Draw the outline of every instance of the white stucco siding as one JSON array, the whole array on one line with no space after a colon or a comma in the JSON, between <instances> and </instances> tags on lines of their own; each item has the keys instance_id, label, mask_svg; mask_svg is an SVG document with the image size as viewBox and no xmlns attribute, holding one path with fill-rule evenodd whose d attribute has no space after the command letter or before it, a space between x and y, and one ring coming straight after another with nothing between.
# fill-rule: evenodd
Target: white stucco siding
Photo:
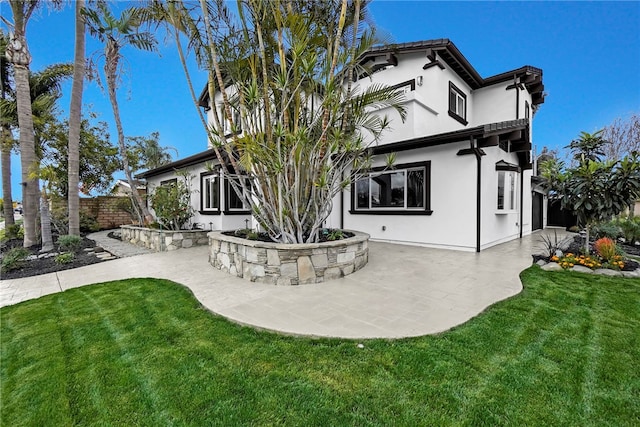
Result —
<instances>
[{"instance_id":1,"label":"white stucco siding","mask_svg":"<svg viewBox=\"0 0 640 427\"><path fill-rule=\"evenodd\" d=\"M430 207L433 213L429 215L352 214L348 212L352 205L353 194L349 191L344 192L344 228L368 232L373 239L377 240L470 251L475 250L475 207L476 175L475 156L456 156L457 151L468 146L467 142L458 143L397 153L396 165L418 162L430 161ZM384 165L381 158L374 163L374 167ZM337 216L332 216L331 222L338 222Z\"/></svg>"},{"instance_id":2,"label":"white stucco siding","mask_svg":"<svg viewBox=\"0 0 640 427\"><path fill-rule=\"evenodd\" d=\"M506 91L507 83L502 83L478 89L474 91L473 103L474 117L473 126L477 126L492 123L516 119L516 93L514 89ZM524 106L521 110L522 117L524 117Z\"/></svg>"},{"instance_id":3,"label":"white stucco siding","mask_svg":"<svg viewBox=\"0 0 640 427\"><path fill-rule=\"evenodd\" d=\"M515 209L498 210L497 204L498 198L498 173L496 169L496 163L501 160L514 165L518 163L517 154L505 152L496 146L483 149L487 155L482 157L482 181L481 185L482 191L481 221L482 225L481 240L481 248L484 249L499 243L518 238L520 233L520 212L522 199L522 213L523 235L531 233L532 217L531 184L531 171L527 170L519 173L515 172L515 192L516 198ZM523 191L520 195L520 182L523 178Z\"/></svg>"},{"instance_id":4,"label":"white stucco siding","mask_svg":"<svg viewBox=\"0 0 640 427\"><path fill-rule=\"evenodd\" d=\"M387 115L391 122L390 131L384 133L379 143L380 145L425 136L464 129L472 124L474 115L472 98L473 94L469 86L453 71L444 62L445 70L435 66L423 71L422 67L430 61L423 52L398 55L398 66L390 65L368 77L360 80L354 84L362 91L374 83L392 86L411 80L416 79L415 90L406 92L406 100L404 104L407 111L407 116L404 124L397 112L390 108L380 109L378 113ZM467 96L466 118L469 124L465 125L449 116L449 82L451 82ZM422 85L418 84L418 77L422 77Z\"/></svg>"}]
</instances>

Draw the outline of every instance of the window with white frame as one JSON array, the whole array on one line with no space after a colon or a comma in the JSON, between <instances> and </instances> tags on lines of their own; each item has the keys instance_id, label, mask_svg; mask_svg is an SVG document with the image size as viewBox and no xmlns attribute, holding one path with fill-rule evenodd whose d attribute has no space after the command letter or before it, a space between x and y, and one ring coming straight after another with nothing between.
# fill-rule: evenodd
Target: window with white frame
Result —
<instances>
[{"instance_id":1,"label":"window with white frame","mask_svg":"<svg viewBox=\"0 0 640 427\"><path fill-rule=\"evenodd\" d=\"M516 172L512 171L498 170L498 182L497 205L498 211L516 211L516 193L515 189L516 181Z\"/></svg>"},{"instance_id":2,"label":"window with white frame","mask_svg":"<svg viewBox=\"0 0 640 427\"><path fill-rule=\"evenodd\" d=\"M220 209L220 179L218 173L203 173L201 176L201 213L219 213Z\"/></svg>"},{"instance_id":3,"label":"window with white frame","mask_svg":"<svg viewBox=\"0 0 640 427\"><path fill-rule=\"evenodd\" d=\"M467 125L466 115L467 101L466 103L467 98L465 93L451 82L449 82L449 115L461 123Z\"/></svg>"},{"instance_id":4,"label":"window with white frame","mask_svg":"<svg viewBox=\"0 0 640 427\"><path fill-rule=\"evenodd\" d=\"M218 108L219 115L218 115L224 136L227 137L232 135L233 130L231 122L227 117L226 112L224 105L220 105ZM241 132L241 117L239 112L232 109L233 119L233 124L236 128L236 132L239 133Z\"/></svg>"},{"instance_id":5,"label":"window with white frame","mask_svg":"<svg viewBox=\"0 0 640 427\"><path fill-rule=\"evenodd\" d=\"M358 213L369 212L373 213L382 212L395 212L432 213L429 209L429 180L430 166L429 162L419 164L401 165L392 170L374 170L356 182L353 187L353 194L352 213Z\"/></svg>"}]
</instances>

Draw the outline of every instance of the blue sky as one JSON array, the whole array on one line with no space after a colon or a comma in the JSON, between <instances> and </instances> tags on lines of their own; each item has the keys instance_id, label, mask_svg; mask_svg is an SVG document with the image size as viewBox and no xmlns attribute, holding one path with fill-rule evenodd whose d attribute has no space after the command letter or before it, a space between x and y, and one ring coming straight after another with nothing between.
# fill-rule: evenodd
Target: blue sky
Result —
<instances>
[{"instance_id":1,"label":"blue sky","mask_svg":"<svg viewBox=\"0 0 640 427\"><path fill-rule=\"evenodd\" d=\"M385 30L397 43L449 37L482 76L486 77L526 65L542 68L547 99L533 119L534 143L539 150L544 146L561 149L582 131L593 132L621 117L640 111L640 2L469 2L391 1L375 0L370 7L371 15L379 28ZM206 149L206 136L198 119L174 45L164 43L164 34L160 33L158 54L124 49L126 71L119 94L121 112L125 134L129 136L148 135L156 130L161 133L161 144L177 148L181 158ZM42 11L31 20L27 33L32 59L31 69L37 71L55 62L73 62L74 12L70 4L62 11ZM108 98L96 84L85 83L84 104L110 124L112 142L117 140ZM13 196L17 200L21 199L19 158L14 157L12 165ZM87 36L87 55L98 59L99 44ZM65 95L60 102L60 109L68 111L71 86L69 81L63 88ZM198 92L205 81L206 74L196 71L193 76ZM1 2L0 11L6 17L12 16L6 3Z\"/></svg>"}]
</instances>

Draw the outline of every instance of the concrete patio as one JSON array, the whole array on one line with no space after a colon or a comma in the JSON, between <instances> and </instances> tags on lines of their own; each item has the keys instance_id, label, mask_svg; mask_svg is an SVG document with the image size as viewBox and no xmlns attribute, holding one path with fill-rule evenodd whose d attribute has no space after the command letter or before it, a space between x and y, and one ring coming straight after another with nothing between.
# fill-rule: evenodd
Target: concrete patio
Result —
<instances>
[{"instance_id":1,"label":"concrete patio","mask_svg":"<svg viewBox=\"0 0 640 427\"><path fill-rule=\"evenodd\" d=\"M252 283L218 271L208 264L206 246L168 252L131 256L76 269L27 278L0 281L0 307L90 284L136 277L148 277L169 279L188 287L204 307L235 322L287 334L323 337L358 338L401 338L442 332L475 317L490 305L519 293L522 288L518 273L531 265L531 254L537 250L542 233L553 234L553 230L547 230L485 250L478 254L374 242L370 243L369 265L346 278L320 284L282 287Z\"/></svg>"}]
</instances>

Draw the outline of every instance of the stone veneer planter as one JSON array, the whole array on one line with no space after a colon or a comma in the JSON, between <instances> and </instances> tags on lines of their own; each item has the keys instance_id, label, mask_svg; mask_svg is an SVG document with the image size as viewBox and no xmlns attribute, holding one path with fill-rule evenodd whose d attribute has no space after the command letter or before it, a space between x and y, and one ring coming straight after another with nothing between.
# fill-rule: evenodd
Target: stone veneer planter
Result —
<instances>
[{"instance_id":1,"label":"stone veneer planter","mask_svg":"<svg viewBox=\"0 0 640 427\"><path fill-rule=\"evenodd\" d=\"M208 233L210 250L209 263L216 268L247 280L278 285L292 285L318 283L339 278L350 274L362 268L368 261L368 234L351 231L355 236L342 240L310 244L286 244L255 241L226 235L221 232L212 232Z\"/></svg>"},{"instance_id":2,"label":"stone veneer planter","mask_svg":"<svg viewBox=\"0 0 640 427\"><path fill-rule=\"evenodd\" d=\"M125 225L120 227L122 241L129 242L138 246L150 249L159 252L169 251L196 246L208 245L208 240L207 235L210 231L200 230L180 230L176 231L152 229L143 227Z\"/></svg>"}]
</instances>

